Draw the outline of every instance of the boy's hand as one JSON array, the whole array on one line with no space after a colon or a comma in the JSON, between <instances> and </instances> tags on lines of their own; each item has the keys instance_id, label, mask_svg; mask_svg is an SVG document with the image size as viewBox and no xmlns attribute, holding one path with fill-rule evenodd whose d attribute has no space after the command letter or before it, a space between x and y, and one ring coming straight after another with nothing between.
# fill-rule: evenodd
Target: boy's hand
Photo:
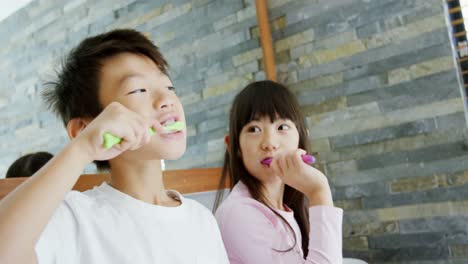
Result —
<instances>
[{"instance_id":1,"label":"boy's hand","mask_svg":"<svg viewBox=\"0 0 468 264\"><path fill-rule=\"evenodd\" d=\"M301 155L306 154L306 151L299 149L289 153L278 153L273 160L270 166L278 177L279 176L284 183L292 187L305 194L308 198L311 206L314 205L328 205L333 206L333 202L331 192L327 178L322 172L307 164L303 161Z\"/></svg>"},{"instance_id":2,"label":"boy's hand","mask_svg":"<svg viewBox=\"0 0 468 264\"><path fill-rule=\"evenodd\" d=\"M89 123L85 129L78 134L74 141L78 143L86 155L89 155L90 160L107 160L115 157L127 150L136 150L151 141L150 128L153 128L158 134L164 130L158 120L151 120L140 115L130 110L118 102L112 102L93 120ZM122 142L107 150L103 144L103 136L105 132L109 133L123 139Z\"/></svg>"}]
</instances>

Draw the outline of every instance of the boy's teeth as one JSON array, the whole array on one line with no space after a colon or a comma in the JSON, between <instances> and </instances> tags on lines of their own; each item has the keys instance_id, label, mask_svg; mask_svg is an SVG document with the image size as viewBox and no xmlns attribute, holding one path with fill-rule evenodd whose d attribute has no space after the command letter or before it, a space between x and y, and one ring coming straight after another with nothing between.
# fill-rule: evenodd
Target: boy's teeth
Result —
<instances>
[{"instance_id":1,"label":"boy's teeth","mask_svg":"<svg viewBox=\"0 0 468 264\"><path fill-rule=\"evenodd\" d=\"M176 122L175 121L174 119L169 119L171 120L168 120L162 123L163 126L165 126L169 125Z\"/></svg>"}]
</instances>

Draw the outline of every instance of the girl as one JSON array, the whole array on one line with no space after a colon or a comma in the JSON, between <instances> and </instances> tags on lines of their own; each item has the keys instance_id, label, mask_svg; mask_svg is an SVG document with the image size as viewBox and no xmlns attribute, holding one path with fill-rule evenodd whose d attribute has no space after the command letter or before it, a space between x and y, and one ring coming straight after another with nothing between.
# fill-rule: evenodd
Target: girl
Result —
<instances>
[{"instance_id":1,"label":"girl","mask_svg":"<svg viewBox=\"0 0 468 264\"><path fill-rule=\"evenodd\" d=\"M215 204L216 216L231 264L240 263L285 263L289 264L298 263L342 263L341 240L342 210L334 207L330 188L326 177L323 173L304 162L303 157L308 151L308 132L296 98L287 88L280 84L270 81L259 81L249 85L236 96L230 114L229 135L225 139L227 146L220 185L224 186L226 177L230 177L231 193L220 207L222 192L218 192Z\"/></svg>"}]
</instances>

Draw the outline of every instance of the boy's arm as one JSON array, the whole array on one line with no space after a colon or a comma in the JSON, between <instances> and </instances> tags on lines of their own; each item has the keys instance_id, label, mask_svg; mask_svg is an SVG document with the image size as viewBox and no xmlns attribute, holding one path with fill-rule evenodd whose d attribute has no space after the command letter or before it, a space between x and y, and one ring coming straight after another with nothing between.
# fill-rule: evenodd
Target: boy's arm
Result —
<instances>
[{"instance_id":1,"label":"boy's arm","mask_svg":"<svg viewBox=\"0 0 468 264\"><path fill-rule=\"evenodd\" d=\"M70 191L85 167L94 160L108 160L129 149L134 150L149 142L150 138L148 127L152 127L159 133L162 129L159 123L147 120L118 103L113 101L93 121L71 133L74 138L65 148L29 179L22 184L0 202L0 263L30 263L35 257L35 246L41 234L55 210L63 200L67 192ZM103 142L102 136L106 131L125 139L122 143L110 149L106 149L102 146Z\"/></svg>"},{"instance_id":2,"label":"boy's arm","mask_svg":"<svg viewBox=\"0 0 468 264\"><path fill-rule=\"evenodd\" d=\"M1 201L0 206L0 244L0 263L31 263L30 261L35 259L35 253L34 248L43 230L47 224L53 213L62 201L68 191L71 190L86 165L92 161L82 151L77 141L73 141L41 169Z\"/></svg>"}]
</instances>

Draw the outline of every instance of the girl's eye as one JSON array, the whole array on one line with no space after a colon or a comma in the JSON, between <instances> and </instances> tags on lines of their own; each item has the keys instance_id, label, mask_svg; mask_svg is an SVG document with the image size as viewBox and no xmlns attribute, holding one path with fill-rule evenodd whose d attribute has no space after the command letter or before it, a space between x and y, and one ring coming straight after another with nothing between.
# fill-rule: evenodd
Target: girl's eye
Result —
<instances>
[{"instance_id":1,"label":"girl's eye","mask_svg":"<svg viewBox=\"0 0 468 264\"><path fill-rule=\"evenodd\" d=\"M290 126L285 124L281 124L283 125L280 125L278 129L281 130L289 130L290 128Z\"/></svg>"},{"instance_id":2,"label":"girl's eye","mask_svg":"<svg viewBox=\"0 0 468 264\"><path fill-rule=\"evenodd\" d=\"M141 92L146 92L147 90L143 88L139 89L137 89L130 92L128 94L140 93Z\"/></svg>"},{"instance_id":3,"label":"girl's eye","mask_svg":"<svg viewBox=\"0 0 468 264\"><path fill-rule=\"evenodd\" d=\"M247 131L250 132L254 133L255 132L260 132L260 128L256 126L252 126L248 128Z\"/></svg>"},{"instance_id":4,"label":"girl's eye","mask_svg":"<svg viewBox=\"0 0 468 264\"><path fill-rule=\"evenodd\" d=\"M169 90L174 91L176 90L174 86L167 86L168 91Z\"/></svg>"}]
</instances>

